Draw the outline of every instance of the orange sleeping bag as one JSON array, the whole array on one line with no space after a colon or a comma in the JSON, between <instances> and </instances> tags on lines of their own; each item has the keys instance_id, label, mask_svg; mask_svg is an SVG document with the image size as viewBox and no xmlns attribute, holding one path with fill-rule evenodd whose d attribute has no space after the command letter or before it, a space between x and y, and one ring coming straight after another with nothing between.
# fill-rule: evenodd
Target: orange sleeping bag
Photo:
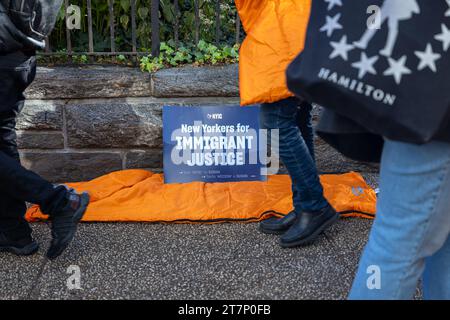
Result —
<instances>
[{"instance_id":1,"label":"orange sleeping bag","mask_svg":"<svg viewBox=\"0 0 450 320\"><path fill-rule=\"evenodd\" d=\"M279 216L286 214L292 210L292 203L291 182L289 176L285 175L270 176L267 182L208 183L196 182L180 184L164 184L163 175L144 170L125 170L111 173L88 182L74 183L67 184L79 192L86 191L91 195L91 202L85 215L83 221L95 221L99 222L114 221L141 221L145 222L212 223L232 221L252 222L257 221L273 216ZM324 187L325 195L335 209L345 216L359 216L369 218L375 215L376 194L366 183L361 175L352 172L347 174L337 175L322 175L321 180ZM47 217L41 213L38 206L33 206L27 212L26 218L30 221L45 220Z\"/></svg>"},{"instance_id":2,"label":"orange sleeping bag","mask_svg":"<svg viewBox=\"0 0 450 320\"><path fill-rule=\"evenodd\" d=\"M241 105L276 102L294 95L287 88L285 71L292 60L303 50L306 34L306 30L310 14L311 0L236 0L235 2L244 28L247 35L241 46L239 67L240 89Z\"/></svg>"}]
</instances>

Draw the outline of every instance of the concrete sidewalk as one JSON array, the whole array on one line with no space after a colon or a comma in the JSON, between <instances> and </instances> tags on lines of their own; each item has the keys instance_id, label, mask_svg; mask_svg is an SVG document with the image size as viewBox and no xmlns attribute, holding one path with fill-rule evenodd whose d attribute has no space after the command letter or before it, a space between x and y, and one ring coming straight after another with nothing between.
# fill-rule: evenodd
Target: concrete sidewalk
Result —
<instances>
[{"instance_id":1,"label":"concrete sidewalk","mask_svg":"<svg viewBox=\"0 0 450 320\"><path fill-rule=\"evenodd\" d=\"M210 225L172 225L137 223L82 223L75 239L67 251L55 261L48 261L44 256L51 237L49 227L43 223L33 224L34 236L41 245L39 253L33 256L21 258L0 252L0 299L345 299L349 291L361 252L367 240L372 221L352 218L341 220L309 247L293 249L281 249L277 242L278 237L260 234L258 225L237 223ZM67 271L72 265L79 266L81 273L81 289L68 290L67 280L72 274ZM374 188L377 183L377 175L369 174L364 177Z\"/></svg>"},{"instance_id":2,"label":"concrete sidewalk","mask_svg":"<svg viewBox=\"0 0 450 320\"><path fill-rule=\"evenodd\" d=\"M359 219L342 219L312 246L298 249L281 249L277 243L277 237L264 235L257 231L257 224L185 225L125 224L82 224L76 238L68 250L57 261L47 261L44 256L50 237L50 232L46 224L33 224L35 237L43 245L38 254L31 257L19 258L9 254L0 253L0 299L106 299L110 298L139 299L342 299L346 297L355 271L360 253L366 241L371 221ZM66 285L68 276L67 269L72 265L80 266L82 290L69 290Z\"/></svg>"}]
</instances>

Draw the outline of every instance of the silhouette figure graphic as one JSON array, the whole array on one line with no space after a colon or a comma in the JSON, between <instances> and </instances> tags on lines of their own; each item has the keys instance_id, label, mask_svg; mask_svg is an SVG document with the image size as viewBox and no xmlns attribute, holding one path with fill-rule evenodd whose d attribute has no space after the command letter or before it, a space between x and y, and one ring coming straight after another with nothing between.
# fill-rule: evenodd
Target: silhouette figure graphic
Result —
<instances>
[{"instance_id":1,"label":"silhouette figure graphic","mask_svg":"<svg viewBox=\"0 0 450 320\"><path fill-rule=\"evenodd\" d=\"M380 11L381 24L387 21L388 27L388 36L386 46L379 53L385 56L391 57L397 40L400 21L408 20L412 18L413 14L420 14L420 8L416 0L385 0ZM354 44L357 48L366 49L378 30L376 29L367 29L367 30L359 41L354 42Z\"/></svg>"}]
</instances>

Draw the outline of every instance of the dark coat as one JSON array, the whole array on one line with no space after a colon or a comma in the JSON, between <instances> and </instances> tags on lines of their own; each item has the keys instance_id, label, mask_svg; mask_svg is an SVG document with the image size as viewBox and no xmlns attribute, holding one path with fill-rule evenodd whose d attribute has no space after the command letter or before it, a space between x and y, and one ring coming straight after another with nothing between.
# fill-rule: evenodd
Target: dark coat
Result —
<instances>
[{"instance_id":1,"label":"dark coat","mask_svg":"<svg viewBox=\"0 0 450 320\"><path fill-rule=\"evenodd\" d=\"M6 54L17 51L27 51L37 49L42 49L45 45L45 37L48 36L54 27L58 13L61 7L63 0L0 0L0 54Z\"/></svg>"},{"instance_id":2,"label":"dark coat","mask_svg":"<svg viewBox=\"0 0 450 320\"><path fill-rule=\"evenodd\" d=\"M357 161L376 162L380 162L384 141L382 136L372 133L348 117L341 115L330 109L324 108L319 122L316 129L319 136L337 150L346 156ZM448 116L442 122L442 128L433 140L450 143L450 120Z\"/></svg>"},{"instance_id":3,"label":"dark coat","mask_svg":"<svg viewBox=\"0 0 450 320\"><path fill-rule=\"evenodd\" d=\"M384 139L381 136L371 133L363 127L352 120L346 117L340 115L330 109L324 109L323 111L316 129L318 136L344 155L350 158L358 161L375 162L380 162L384 143Z\"/></svg>"}]
</instances>

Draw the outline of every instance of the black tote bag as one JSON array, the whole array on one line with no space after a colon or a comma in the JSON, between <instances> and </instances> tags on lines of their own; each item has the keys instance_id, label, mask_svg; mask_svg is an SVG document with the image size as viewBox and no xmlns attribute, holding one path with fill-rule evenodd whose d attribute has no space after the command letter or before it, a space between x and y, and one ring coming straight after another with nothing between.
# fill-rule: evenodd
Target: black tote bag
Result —
<instances>
[{"instance_id":1,"label":"black tote bag","mask_svg":"<svg viewBox=\"0 0 450 320\"><path fill-rule=\"evenodd\" d=\"M312 9L304 51L292 62L287 71L287 80L289 89L296 94L321 105L340 115L350 119L374 134L396 140L414 143L425 143L431 140L440 140L450 142L450 0L313 0Z\"/></svg>"}]
</instances>

